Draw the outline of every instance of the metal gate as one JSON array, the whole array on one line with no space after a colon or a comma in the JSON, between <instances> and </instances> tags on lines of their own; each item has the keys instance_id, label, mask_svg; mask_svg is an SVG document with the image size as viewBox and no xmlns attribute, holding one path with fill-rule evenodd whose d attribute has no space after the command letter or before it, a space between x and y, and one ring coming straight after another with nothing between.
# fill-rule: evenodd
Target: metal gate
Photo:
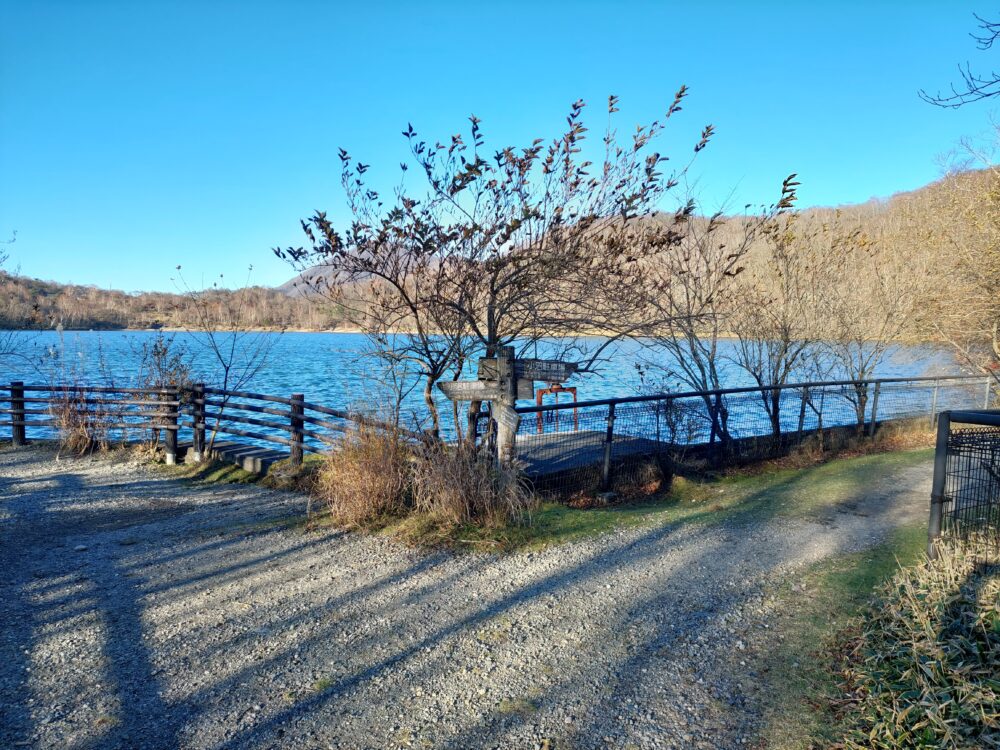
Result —
<instances>
[{"instance_id":1,"label":"metal gate","mask_svg":"<svg viewBox=\"0 0 1000 750\"><path fill-rule=\"evenodd\" d=\"M961 539L987 558L1000 559L1000 410L987 411L945 411L939 414L928 539L928 557L937 557L937 541L944 536Z\"/></svg>"}]
</instances>

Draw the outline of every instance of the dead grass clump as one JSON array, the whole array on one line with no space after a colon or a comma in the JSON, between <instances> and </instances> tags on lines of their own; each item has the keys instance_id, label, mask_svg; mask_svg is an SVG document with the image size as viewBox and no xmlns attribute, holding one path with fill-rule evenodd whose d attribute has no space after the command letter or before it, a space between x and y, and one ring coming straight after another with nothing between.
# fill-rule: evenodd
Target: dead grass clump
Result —
<instances>
[{"instance_id":1,"label":"dead grass clump","mask_svg":"<svg viewBox=\"0 0 1000 750\"><path fill-rule=\"evenodd\" d=\"M350 434L326 457L316 476L316 491L320 499L326 506L332 520L336 523L348 526L364 526L401 513L410 505L413 471L411 450L398 434L363 426Z\"/></svg>"},{"instance_id":2,"label":"dead grass clump","mask_svg":"<svg viewBox=\"0 0 1000 750\"><path fill-rule=\"evenodd\" d=\"M613 475L612 489L616 495L626 500L635 500L653 496L670 489L671 477L663 463L652 459L643 461L628 472L623 471L618 475Z\"/></svg>"},{"instance_id":3,"label":"dead grass clump","mask_svg":"<svg viewBox=\"0 0 1000 750\"><path fill-rule=\"evenodd\" d=\"M414 474L414 504L417 510L444 524L455 526L473 524L488 528L497 528L527 520L536 500L527 484L514 467L500 466L488 452L464 446L431 446L416 464Z\"/></svg>"},{"instance_id":4,"label":"dead grass clump","mask_svg":"<svg viewBox=\"0 0 1000 750\"><path fill-rule=\"evenodd\" d=\"M111 442L111 431L119 421L114 414L113 404L107 403L102 399L89 399L84 391L67 390L62 392L50 402L49 412L57 432L60 453L64 451L80 456L92 453L98 450L107 450Z\"/></svg>"},{"instance_id":5,"label":"dead grass clump","mask_svg":"<svg viewBox=\"0 0 1000 750\"><path fill-rule=\"evenodd\" d=\"M150 440L144 440L131 446L130 451L131 457L143 463L159 463L163 458L164 452L158 444Z\"/></svg>"},{"instance_id":6,"label":"dead grass clump","mask_svg":"<svg viewBox=\"0 0 1000 750\"><path fill-rule=\"evenodd\" d=\"M853 644L849 644L849 665L845 671L848 700L845 718L850 729L841 748L879 748L889 750L913 747L1000 747L1000 611L1000 566L984 564L964 546L945 547L941 559L903 570L881 589L862 620Z\"/></svg>"},{"instance_id":7,"label":"dead grass clump","mask_svg":"<svg viewBox=\"0 0 1000 750\"><path fill-rule=\"evenodd\" d=\"M274 489L295 491L311 495L317 494L319 482L319 476L325 464L325 458L317 455L307 454L302 464L298 466L294 465L289 459L278 461L270 466L267 473L261 480L263 486Z\"/></svg>"}]
</instances>

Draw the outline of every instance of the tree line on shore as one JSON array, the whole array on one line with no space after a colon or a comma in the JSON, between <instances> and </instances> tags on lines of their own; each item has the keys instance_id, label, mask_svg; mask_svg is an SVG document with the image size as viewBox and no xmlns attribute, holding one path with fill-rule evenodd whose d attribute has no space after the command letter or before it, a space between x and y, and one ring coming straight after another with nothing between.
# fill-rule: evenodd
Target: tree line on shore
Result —
<instances>
[{"instance_id":1,"label":"tree line on shore","mask_svg":"<svg viewBox=\"0 0 1000 750\"><path fill-rule=\"evenodd\" d=\"M34 279L0 270L0 329L46 329L60 326L69 330L95 330L173 328L182 329L196 326L200 314L187 291L130 293L84 285L65 284ZM221 310L237 295L245 301L245 322L248 327L275 330L295 329L312 330L331 330L343 325L345 318L333 304L317 304L272 288L257 286L248 286L239 289L211 288L202 291L207 303Z\"/></svg>"}]
</instances>

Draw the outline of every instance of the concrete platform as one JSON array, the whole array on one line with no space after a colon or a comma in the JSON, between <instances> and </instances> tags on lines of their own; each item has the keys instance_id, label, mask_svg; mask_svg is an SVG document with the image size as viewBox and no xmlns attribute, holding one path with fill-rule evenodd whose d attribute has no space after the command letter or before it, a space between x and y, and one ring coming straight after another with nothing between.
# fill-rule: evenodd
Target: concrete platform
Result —
<instances>
[{"instance_id":1,"label":"concrete platform","mask_svg":"<svg viewBox=\"0 0 1000 750\"><path fill-rule=\"evenodd\" d=\"M289 458L289 452L278 449L266 448L235 441L221 441L217 440L208 458L238 466L246 471L259 474L265 474L273 463ZM191 443L185 443L178 446L178 450L181 456L189 455L192 446Z\"/></svg>"}]
</instances>

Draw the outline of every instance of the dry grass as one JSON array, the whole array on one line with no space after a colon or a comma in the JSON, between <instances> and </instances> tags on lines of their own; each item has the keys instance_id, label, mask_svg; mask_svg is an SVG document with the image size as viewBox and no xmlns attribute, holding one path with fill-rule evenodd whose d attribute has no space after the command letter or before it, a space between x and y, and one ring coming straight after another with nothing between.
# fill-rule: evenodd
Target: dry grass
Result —
<instances>
[{"instance_id":1,"label":"dry grass","mask_svg":"<svg viewBox=\"0 0 1000 750\"><path fill-rule=\"evenodd\" d=\"M316 492L321 502L325 504L331 519L338 524L351 527L364 526L404 512L410 504L412 479L412 449L396 434L362 426L357 431L350 434L327 456L316 477Z\"/></svg>"},{"instance_id":2,"label":"dry grass","mask_svg":"<svg viewBox=\"0 0 1000 750\"><path fill-rule=\"evenodd\" d=\"M500 467L487 452L462 446L426 445L417 447L394 433L363 426L326 457L316 473L314 492L328 512L329 520L338 525L350 527L384 527L403 518L399 531L409 541L423 545L439 546L450 543L464 529L498 530L525 522L536 503L533 493L514 468Z\"/></svg>"},{"instance_id":3,"label":"dry grass","mask_svg":"<svg viewBox=\"0 0 1000 750\"><path fill-rule=\"evenodd\" d=\"M416 464L413 479L415 510L426 514L438 522L454 526L474 524L488 528L499 528L514 523L520 523L527 519L536 502L533 494L515 468L500 466L487 451L463 446L431 446Z\"/></svg>"},{"instance_id":4,"label":"dry grass","mask_svg":"<svg viewBox=\"0 0 1000 750\"><path fill-rule=\"evenodd\" d=\"M902 421L881 425L874 436L859 434L850 429L832 429L811 435L793 449L788 455L731 468L722 473L726 476L744 476L786 469L805 469L837 459L846 459L892 452L913 450L934 447L936 434L928 425L927 421L922 419Z\"/></svg>"},{"instance_id":5,"label":"dry grass","mask_svg":"<svg viewBox=\"0 0 1000 750\"><path fill-rule=\"evenodd\" d=\"M58 433L59 450L76 455L85 455L98 450L107 450L111 443L111 432L119 420L114 411L114 403L106 403L104 399L89 399L83 391L66 390L50 402L49 411Z\"/></svg>"},{"instance_id":6,"label":"dry grass","mask_svg":"<svg viewBox=\"0 0 1000 750\"><path fill-rule=\"evenodd\" d=\"M915 747L977 748L1000 747L1000 566L983 564L966 546L947 546L939 560L902 570L874 599L848 647L848 665L844 672L847 697L845 718L850 729L841 747L853 750L872 748L887 750Z\"/></svg>"}]
</instances>

